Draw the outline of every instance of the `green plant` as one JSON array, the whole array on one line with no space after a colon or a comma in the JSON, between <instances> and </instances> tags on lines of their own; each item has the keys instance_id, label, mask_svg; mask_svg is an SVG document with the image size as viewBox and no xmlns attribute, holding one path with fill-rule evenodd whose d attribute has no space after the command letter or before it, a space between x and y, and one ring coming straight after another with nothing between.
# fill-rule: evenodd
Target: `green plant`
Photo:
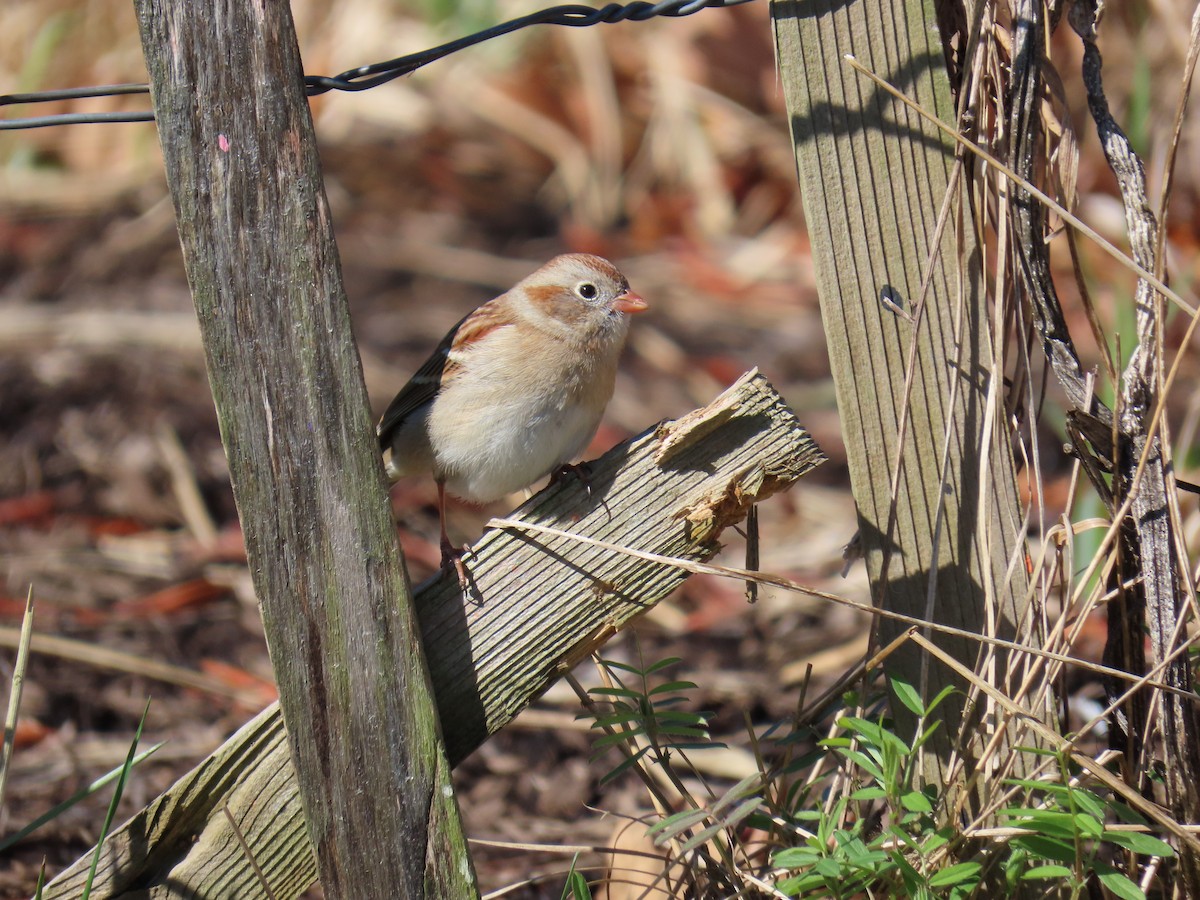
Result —
<instances>
[{"instance_id":1,"label":"green plant","mask_svg":"<svg viewBox=\"0 0 1200 900\"><path fill-rule=\"evenodd\" d=\"M706 783L707 798L694 798L674 767L686 752L717 745L708 737L708 715L678 708L694 683L670 680L655 686L653 677L680 661L673 658L644 667L601 661L610 685L589 692L610 706L605 713L592 704L597 727L607 732L597 743L599 752L621 745L626 758L605 776L605 781L632 770L642 776L661 810L672 806L648 775L647 765L658 766L677 789L673 812L662 816L647 829L659 847L670 847L670 861L688 870L688 896L712 898L731 895L847 898L893 896L954 900L992 896L1079 896L1102 888L1104 895L1129 900L1146 896L1133 874L1146 857L1169 860L1176 854L1168 844L1150 834L1146 820L1124 803L1081 781L1068 751L1017 750L1042 757L1051 772L1046 778L998 779L985 785L996 811L986 816L1003 827L982 829L976 821L966 833L946 805L940 785L921 782L923 748L942 724L932 715L953 690L946 687L926 705L912 686L892 679L889 696L917 718L912 738L899 735L880 692L862 704L858 695L848 692L819 740L816 724L801 716L753 738L760 770L718 793Z\"/></svg>"},{"instance_id":2,"label":"green plant","mask_svg":"<svg viewBox=\"0 0 1200 900\"><path fill-rule=\"evenodd\" d=\"M686 853L718 837L724 832L730 832L762 807L763 801L758 793L762 780L758 772L741 780L713 803L669 816L650 827L649 832L659 846L679 837L685 832L691 832L678 847L678 853Z\"/></svg>"},{"instance_id":3,"label":"green plant","mask_svg":"<svg viewBox=\"0 0 1200 900\"><path fill-rule=\"evenodd\" d=\"M572 859L571 867L568 873L566 882L560 900L591 900L592 896L585 876L580 873L576 867L578 863L578 853Z\"/></svg>"},{"instance_id":4,"label":"green plant","mask_svg":"<svg viewBox=\"0 0 1200 900\"><path fill-rule=\"evenodd\" d=\"M629 771L638 774L662 811L680 805L683 811L666 817L649 829L657 846L670 845L674 859L689 858L703 875L692 874L692 883L717 883L725 892L736 888L737 826L763 804L755 792L760 780L758 773L718 796L705 784L711 802L707 804L694 796L676 769L676 756L695 772L686 755L688 751L724 748L725 744L712 740L707 724L712 714L681 709L695 683L675 679L654 685L654 678L681 661L673 656L644 667L597 658L596 662L607 684L583 693L595 728L605 732L594 744L593 759L617 748L625 758L601 778L603 784ZM666 781L662 785L651 776L649 766L657 768Z\"/></svg>"},{"instance_id":5,"label":"green plant","mask_svg":"<svg viewBox=\"0 0 1200 900\"><path fill-rule=\"evenodd\" d=\"M687 700L683 692L696 689L694 682L678 680L651 686L652 677L679 663L679 658L671 657L642 668L608 659L597 660L609 682L608 686L591 689L589 693L593 698L607 703L611 711L594 714L593 728L607 731L594 744L593 759L605 754L611 748L617 746L627 748L624 760L601 778L602 784L612 780L632 767L649 760L670 771L671 754L726 746L711 740L707 726L711 713L690 711L678 708ZM621 673L634 677L622 680Z\"/></svg>"},{"instance_id":6,"label":"green plant","mask_svg":"<svg viewBox=\"0 0 1200 900\"><path fill-rule=\"evenodd\" d=\"M0 853L21 842L40 827L57 818L72 807L96 793L115 780L122 777L127 770L126 763L111 770L33 820L24 827L0 840ZM134 757L130 766L136 766L148 758L163 746L166 742L157 742Z\"/></svg>"},{"instance_id":7,"label":"green plant","mask_svg":"<svg viewBox=\"0 0 1200 900\"><path fill-rule=\"evenodd\" d=\"M967 897L979 884L982 865L974 860L936 867L930 859L951 840L953 832L938 825L935 813L941 800L934 785L915 786L920 750L939 726L923 724L953 690L946 687L926 707L912 686L892 680L893 695L918 717L917 735L909 742L894 733L890 719L880 716L878 722L858 716L842 716L836 721L841 733L823 740L820 745L845 760L838 779L861 786L833 796L823 808L793 810L792 817L799 828L805 828L803 844L778 851L772 859L774 867L791 872L776 884L778 890L791 896L821 896L844 897L879 891L904 892L913 897Z\"/></svg>"},{"instance_id":8,"label":"green plant","mask_svg":"<svg viewBox=\"0 0 1200 900\"><path fill-rule=\"evenodd\" d=\"M1125 900L1144 900L1146 894L1131 878L1104 858L1114 851L1128 851L1130 864L1137 854L1168 859L1176 855L1170 846L1152 835L1136 831L1119 830L1106 824L1115 819L1127 825L1146 828L1146 821L1124 803L1106 798L1074 782L1067 758L1060 755L1058 762L1062 781L1013 780L1007 783L1028 790L1036 805L1002 809L999 815L1011 826L1021 831L1007 842L1010 852L1005 862L1005 874L1009 885L1014 888L1022 881L1056 880L1065 883L1070 889L1072 898L1081 896L1092 877L1114 895Z\"/></svg>"}]
</instances>

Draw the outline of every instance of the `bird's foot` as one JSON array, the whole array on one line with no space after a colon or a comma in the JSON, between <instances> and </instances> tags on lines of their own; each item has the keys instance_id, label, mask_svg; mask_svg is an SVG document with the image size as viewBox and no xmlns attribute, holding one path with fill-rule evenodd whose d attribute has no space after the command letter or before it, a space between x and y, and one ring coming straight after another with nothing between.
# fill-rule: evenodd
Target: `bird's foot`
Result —
<instances>
[{"instance_id":1,"label":"bird's foot","mask_svg":"<svg viewBox=\"0 0 1200 900\"><path fill-rule=\"evenodd\" d=\"M469 572L463 558L471 552L469 545L458 547L454 545L447 539L442 541L440 546L442 558L441 563L441 572L448 573L452 568L456 573L464 601L470 602L472 584Z\"/></svg>"}]
</instances>

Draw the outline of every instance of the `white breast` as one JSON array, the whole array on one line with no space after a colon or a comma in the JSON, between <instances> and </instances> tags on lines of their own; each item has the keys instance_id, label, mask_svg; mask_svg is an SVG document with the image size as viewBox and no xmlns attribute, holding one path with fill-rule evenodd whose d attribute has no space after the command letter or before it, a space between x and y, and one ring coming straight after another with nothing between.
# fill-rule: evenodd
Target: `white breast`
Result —
<instances>
[{"instance_id":1,"label":"white breast","mask_svg":"<svg viewBox=\"0 0 1200 900\"><path fill-rule=\"evenodd\" d=\"M451 493L478 502L489 502L531 485L561 465L574 459L586 446L594 434L614 386L616 355L598 365L574 355L558 354L543 363L536 378L529 378L530 361L520 355L514 342L488 340L485 352L473 352L461 376L445 387L434 403L427 423L435 457L435 473L444 478ZM558 361L552 373L546 365Z\"/></svg>"}]
</instances>

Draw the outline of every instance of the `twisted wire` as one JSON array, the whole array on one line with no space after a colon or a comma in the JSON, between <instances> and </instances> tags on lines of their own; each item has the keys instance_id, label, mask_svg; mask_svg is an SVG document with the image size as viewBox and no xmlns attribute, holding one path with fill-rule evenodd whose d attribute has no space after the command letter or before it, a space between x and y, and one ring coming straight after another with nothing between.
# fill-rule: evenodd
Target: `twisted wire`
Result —
<instances>
[{"instance_id":1,"label":"twisted wire","mask_svg":"<svg viewBox=\"0 0 1200 900\"><path fill-rule=\"evenodd\" d=\"M516 18L431 48L394 59L350 69L335 76L304 76L306 92L309 97L333 91L359 91L368 90L413 72L422 67L461 50L533 25L545 24L572 27L583 27L627 21L643 21L657 17L677 17L688 16L707 8L722 8L741 4L751 0L661 0L655 3L635 0L626 4L610 3L600 8L574 4L555 6ZM154 121L154 113L148 110L122 112L76 113L6 119L0 120L0 130L13 130L63 125ZM149 93L147 84L118 84L36 92L0 95L0 106Z\"/></svg>"}]
</instances>

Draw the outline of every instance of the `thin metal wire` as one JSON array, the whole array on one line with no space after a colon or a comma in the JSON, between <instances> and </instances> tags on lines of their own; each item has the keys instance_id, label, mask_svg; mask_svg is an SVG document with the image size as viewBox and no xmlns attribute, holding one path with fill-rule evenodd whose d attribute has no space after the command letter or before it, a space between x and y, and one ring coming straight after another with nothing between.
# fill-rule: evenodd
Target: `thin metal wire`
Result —
<instances>
[{"instance_id":1,"label":"thin metal wire","mask_svg":"<svg viewBox=\"0 0 1200 900\"><path fill-rule=\"evenodd\" d=\"M543 24L578 27L626 21L644 21L658 16L677 17L691 15L703 9L739 5L751 0L662 0L656 3L636 0L626 4L610 3L600 9L575 4L552 7L514 19L429 49L394 59L348 70L336 76L305 76L307 96L316 96L333 90L348 91L368 90L405 75L463 49L532 25ZM154 114L150 111L76 113L0 120L0 130L13 130L64 125L154 121ZM0 95L0 106L149 93L147 84L118 84L16 94Z\"/></svg>"},{"instance_id":2,"label":"thin metal wire","mask_svg":"<svg viewBox=\"0 0 1200 900\"><path fill-rule=\"evenodd\" d=\"M29 117L6 120L0 120L0 131L28 129L54 126L88 124L141 122L154 122L154 112L146 111L90 113L60 114L37 117ZM95 96L106 96L102 94Z\"/></svg>"}]
</instances>

